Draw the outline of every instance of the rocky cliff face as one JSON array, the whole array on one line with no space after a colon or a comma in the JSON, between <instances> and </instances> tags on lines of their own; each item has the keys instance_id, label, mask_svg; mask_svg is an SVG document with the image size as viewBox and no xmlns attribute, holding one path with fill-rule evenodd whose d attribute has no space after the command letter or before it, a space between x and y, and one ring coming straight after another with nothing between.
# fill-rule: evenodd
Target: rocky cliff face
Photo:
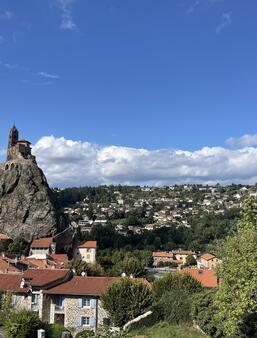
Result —
<instances>
[{"instance_id":1,"label":"rocky cliff face","mask_svg":"<svg viewBox=\"0 0 257 338\"><path fill-rule=\"evenodd\" d=\"M61 213L55 198L48 185L45 177L42 171L37 165L35 161L28 160L13 161L10 165L6 164L0 168L0 232L4 233L13 238L21 235L28 240L49 235L54 235L63 231L68 228L68 222Z\"/></svg>"}]
</instances>

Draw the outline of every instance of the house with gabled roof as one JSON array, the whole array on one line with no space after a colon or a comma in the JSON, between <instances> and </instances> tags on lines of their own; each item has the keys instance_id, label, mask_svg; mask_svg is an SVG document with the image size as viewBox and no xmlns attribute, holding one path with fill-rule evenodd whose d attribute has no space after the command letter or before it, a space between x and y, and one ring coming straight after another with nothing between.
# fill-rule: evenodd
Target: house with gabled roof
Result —
<instances>
[{"instance_id":1,"label":"house with gabled roof","mask_svg":"<svg viewBox=\"0 0 257 338\"><path fill-rule=\"evenodd\" d=\"M86 241L78 243L77 242L74 246L73 251L73 259L80 259L88 263L95 264L96 260L96 256L97 242L95 241Z\"/></svg>"},{"instance_id":2,"label":"house with gabled roof","mask_svg":"<svg viewBox=\"0 0 257 338\"><path fill-rule=\"evenodd\" d=\"M222 260L217 257L213 254L209 253L204 253L198 258L197 263L197 267L201 269L205 268L208 269L214 269L216 268L218 264L222 263Z\"/></svg>"}]
</instances>

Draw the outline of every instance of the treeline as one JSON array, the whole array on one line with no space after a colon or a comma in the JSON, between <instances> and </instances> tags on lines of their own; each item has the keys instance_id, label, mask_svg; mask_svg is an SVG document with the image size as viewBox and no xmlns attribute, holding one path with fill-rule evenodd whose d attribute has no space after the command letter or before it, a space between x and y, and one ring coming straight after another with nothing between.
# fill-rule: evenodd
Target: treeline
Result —
<instances>
[{"instance_id":1,"label":"treeline","mask_svg":"<svg viewBox=\"0 0 257 338\"><path fill-rule=\"evenodd\" d=\"M116 195L113 193L116 191L123 193L129 193L135 191L140 188L136 186L120 186L122 185L114 186L110 186L88 187L89 186L83 187L76 187L68 188L61 190L56 188L52 190L56 195L59 202L62 207L70 207L77 203L75 202L80 202L86 199L88 203L109 203L116 202Z\"/></svg>"}]
</instances>

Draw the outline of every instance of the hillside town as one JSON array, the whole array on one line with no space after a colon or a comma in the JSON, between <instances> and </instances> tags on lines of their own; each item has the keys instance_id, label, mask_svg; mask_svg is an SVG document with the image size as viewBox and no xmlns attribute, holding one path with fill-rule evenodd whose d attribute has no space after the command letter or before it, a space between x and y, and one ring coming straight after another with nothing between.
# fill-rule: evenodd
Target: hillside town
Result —
<instances>
[{"instance_id":1,"label":"hillside town","mask_svg":"<svg viewBox=\"0 0 257 338\"><path fill-rule=\"evenodd\" d=\"M182 226L191 227L190 221L192 217L204 214L224 215L229 210L235 211L240 209L246 196L257 197L257 186L232 185L228 186L177 185L166 187L121 187L123 188L102 186L100 191L104 190L108 200L103 202L98 198L99 201L95 201L95 196L91 192L83 198L74 202L74 198L69 200L69 195L74 192L75 198L77 193L82 188L75 189L55 190L64 206L64 211L74 222L74 226L78 226L82 232L90 232L92 225L97 224L105 224L110 221L115 227L117 231L124 234L128 231L139 233L145 230L151 230L162 227ZM99 189L95 187L95 192Z\"/></svg>"}]
</instances>

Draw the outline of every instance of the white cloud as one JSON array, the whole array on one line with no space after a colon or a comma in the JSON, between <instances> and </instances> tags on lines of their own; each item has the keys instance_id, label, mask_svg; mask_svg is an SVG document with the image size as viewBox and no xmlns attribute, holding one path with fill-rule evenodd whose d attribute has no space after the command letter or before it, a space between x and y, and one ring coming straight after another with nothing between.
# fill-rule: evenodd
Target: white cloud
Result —
<instances>
[{"instance_id":1,"label":"white cloud","mask_svg":"<svg viewBox=\"0 0 257 338\"><path fill-rule=\"evenodd\" d=\"M251 135L247 134L238 138L232 137L228 139L227 140L226 142L231 145L233 146L246 147L253 146L257 145L257 134Z\"/></svg>"},{"instance_id":2,"label":"white cloud","mask_svg":"<svg viewBox=\"0 0 257 338\"><path fill-rule=\"evenodd\" d=\"M219 24L216 28L216 34L220 34L225 28L229 27L232 23L232 12L227 12L229 13L223 13L221 17L221 20Z\"/></svg>"},{"instance_id":3,"label":"white cloud","mask_svg":"<svg viewBox=\"0 0 257 338\"><path fill-rule=\"evenodd\" d=\"M38 75L43 78L54 79L59 79L59 76L54 74L50 74L45 72L38 72Z\"/></svg>"},{"instance_id":4,"label":"white cloud","mask_svg":"<svg viewBox=\"0 0 257 338\"><path fill-rule=\"evenodd\" d=\"M218 147L205 147L196 151L172 150L152 150L113 146L101 146L85 142L68 140L51 136L47 136L40 139L33 147L33 153L37 156L38 162L44 171L51 185L70 186L108 184L143 184L154 185L182 183L203 183L214 184L218 182L224 184L233 183L255 183L257 179L257 148L229 149Z\"/></svg>"},{"instance_id":5,"label":"white cloud","mask_svg":"<svg viewBox=\"0 0 257 338\"><path fill-rule=\"evenodd\" d=\"M189 8L187 9L186 14L190 14L194 13L197 8L204 5L211 6L217 3L217 2L224 1L222 0L195 0Z\"/></svg>"},{"instance_id":6,"label":"white cloud","mask_svg":"<svg viewBox=\"0 0 257 338\"><path fill-rule=\"evenodd\" d=\"M73 19L72 12L72 6L75 2L77 0L54 0L57 7L60 9L61 13L61 21L60 28L66 30L74 30L78 27L77 26Z\"/></svg>"},{"instance_id":7,"label":"white cloud","mask_svg":"<svg viewBox=\"0 0 257 338\"><path fill-rule=\"evenodd\" d=\"M9 20L13 17L13 13L12 12L8 10L4 10L0 9L0 19L4 19Z\"/></svg>"}]
</instances>

